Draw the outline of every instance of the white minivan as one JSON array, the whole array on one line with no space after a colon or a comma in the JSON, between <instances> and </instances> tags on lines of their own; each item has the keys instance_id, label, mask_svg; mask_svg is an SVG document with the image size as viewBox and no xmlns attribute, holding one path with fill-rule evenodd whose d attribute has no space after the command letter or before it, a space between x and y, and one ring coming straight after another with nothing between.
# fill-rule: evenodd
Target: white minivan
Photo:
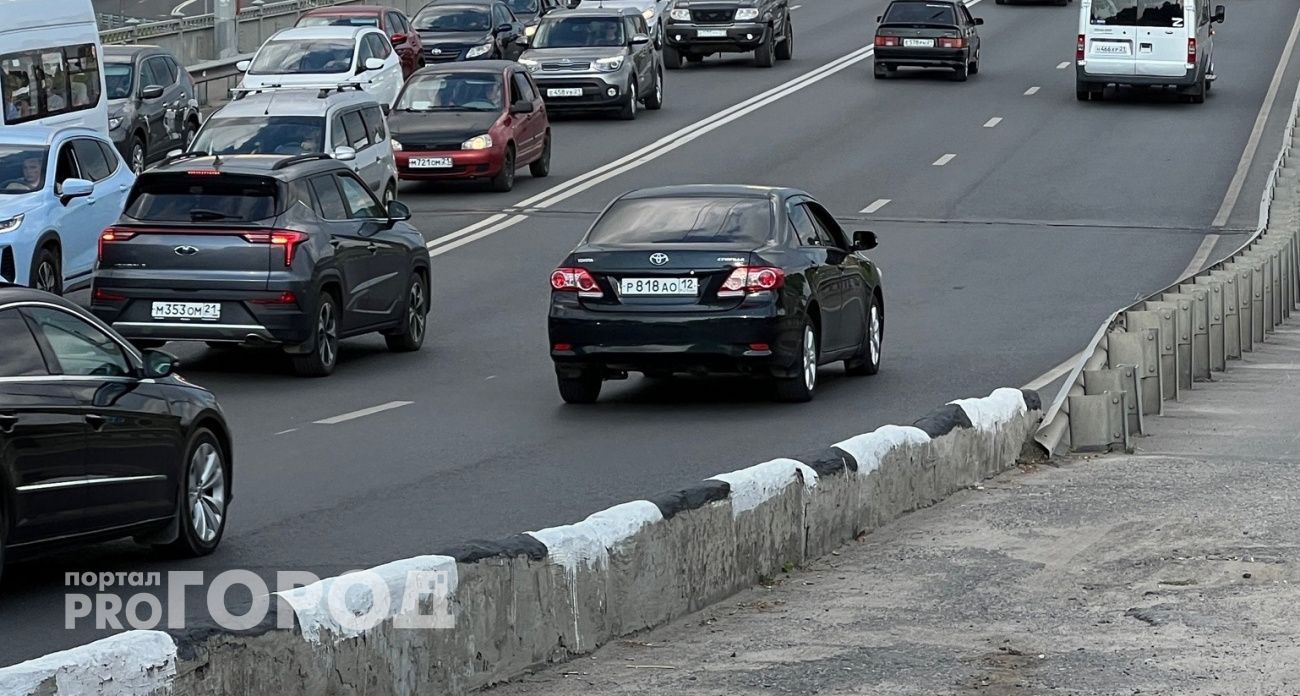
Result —
<instances>
[{"instance_id":1,"label":"white minivan","mask_svg":"<svg viewBox=\"0 0 1300 696\"><path fill-rule=\"evenodd\" d=\"M4 127L18 125L36 125L54 127L76 126L90 128L107 136L109 129L104 77L101 69L102 51L92 0L0 0L0 124Z\"/></svg>"},{"instance_id":2,"label":"white minivan","mask_svg":"<svg viewBox=\"0 0 1300 696\"><path fill-rule=\"evenodd\" d=\"M1076 93L1079 101L1100 100L1107 85L1155 86L1174 86L1189 101L1202 104L1215 78L1213 67L1213 24L1224 22L1225 8L1219 4L1211 14L1210 0L1082 0L1076 50Z\"/></svg>"}]
</instances>

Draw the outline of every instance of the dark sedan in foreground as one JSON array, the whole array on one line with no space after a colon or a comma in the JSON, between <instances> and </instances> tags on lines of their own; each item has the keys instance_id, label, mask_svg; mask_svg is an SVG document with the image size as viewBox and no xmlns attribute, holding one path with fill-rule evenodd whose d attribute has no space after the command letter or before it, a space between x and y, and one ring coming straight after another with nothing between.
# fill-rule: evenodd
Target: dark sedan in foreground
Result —
<instances>
[{"instance_id":1,"label":"dark sedan in foreground","mask_svg":"<svg viewBox=\"0 0 1300 696\"><path fill-rule=\"evenodd\" d=\"M806 193L795 189L742 186L697 185L644 189L625 194L608 206L579 244L552 274L549 337L561 396L568 403L591 403L598 398L604 379L621 379L634 370L655 377L681 373L737 373L773 378L779 400L808 401L814 396L818 366L842 360L849 374L870 375L879 371L884 307L879 269L862 253L877 246L874 233L859 230L850 241L829 212Z\"/></svg>"},{"instance_id":2,"label":"dark sedan in foreground","mask_svg":"<svg viewBox=\"0 0 1300 696\"><path fill-rule=\"evenodd\" d=\"M128 537L187 556L206 555L216 549L224 532L231 495L231 438L219 404L211 393L172 374L176 364L172 356L156 351L138 352L107 326L62 297L0 282L0 336L4 336L4 350L0 352L0 573L7 557L16 557L51 548Z\"/></svg>"},{"instance_id":3,"label":"dark sedan in foreground","mask_svg":"<svg viewBox=\"0 0 1300 696\"><path fill-rule=\"evenodd\" d=\"M894 0L880 18L874 42L874 77L880 79L894 73L900 67L941 68L951 70L953 79L962 81L979 72L981 43L977 28L984 20L972 16L964 3L958 0Z\"/></svg>"}]
</instances>

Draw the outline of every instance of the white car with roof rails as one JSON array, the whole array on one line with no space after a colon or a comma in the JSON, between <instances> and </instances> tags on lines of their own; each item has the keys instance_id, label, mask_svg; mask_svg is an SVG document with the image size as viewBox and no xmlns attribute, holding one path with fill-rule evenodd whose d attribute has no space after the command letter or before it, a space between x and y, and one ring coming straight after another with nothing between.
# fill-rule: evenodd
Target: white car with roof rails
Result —
<instances>
[{"instance_id":1,"label":"white car with roof rails","mask_svg":"<svg viewBox=\"0 0 1300 696\"><path fill-rule=\"evenodd\" d=\"M1213 63L1213 24L1225 21L1225 7L1219 4L1211 10L1210 0L1081 0L1076 51L1076 94L1079 101L1100 100L1107 85L1173 87L1190 103L1203 103L1215 79Z\"/></svg>"},{"instance_id":2,"label":"white car with roof rails","mask_svg":"<svg viewBox=\"0 0 1300 696\"><path fill-rule=\"evenodd\" d=\"M285 89L311 87L331 87L346 83L358 84L388 109L392 106L404 81L400 60L389 38L384 32L373 26L330 26L292 28L279 31L266 40L251 60L240 61L236 68L245 73L237 92L243 90Z\"/></svg>"},{"instance_id":3,"label":"white car with roof rails","mask_svg":"<svg viewBox=\"0 0 1300 696\"><path fill-rule=\"evenodd\" d=\"M220 155L241 154L269 154L294 155L325 152L348 164L385 202L396 198L398 181L397 166L387 122L376 98L356 85L331 88L254 91L237 93L237 98L210 115L194 138L189 151Z\"/></svg>"}]
</instances>

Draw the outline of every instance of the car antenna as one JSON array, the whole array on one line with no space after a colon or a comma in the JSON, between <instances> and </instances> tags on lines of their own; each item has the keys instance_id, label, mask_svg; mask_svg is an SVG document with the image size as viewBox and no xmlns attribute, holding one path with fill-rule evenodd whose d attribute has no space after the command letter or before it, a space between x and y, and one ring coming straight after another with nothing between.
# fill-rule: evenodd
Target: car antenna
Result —
<instances>
[{"instance_id":1,"label":"car antenna","mask_svg":"<svg viewBox=\"0 0 1300 696\"><path fill-rule=\"evenodd\" d=\"M270 94L270 98L268 99L266 107L264 111L264 116L269 115L270 110L273 103L276 92L272 91Z\"/></svg>"}]
</instances>

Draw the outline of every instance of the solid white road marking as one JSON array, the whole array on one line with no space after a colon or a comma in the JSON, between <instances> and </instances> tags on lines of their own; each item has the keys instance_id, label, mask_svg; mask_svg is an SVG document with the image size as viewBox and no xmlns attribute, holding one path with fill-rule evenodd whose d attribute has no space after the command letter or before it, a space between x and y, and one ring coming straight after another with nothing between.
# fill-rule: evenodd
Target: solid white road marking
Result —
<instances>
[{"instance_id":1,"label":"solid white road marking","mask_svg":"<svg viewBox=\"0 0 1300 696\"><path fill-rule=\"evenodd\" d=\"M790 7L791 11L801 9L802 5L797 4Z\"/></svg>"},{"instance_id":2,"label":"solid white road marking","mask_svg":"<svg viewBox=\"0 0 1300 696\"><path fill-rule=\"evenodd\" d=\"M1056 66L1056 69L1061 70L1067 69L1071 64L1068 60L1064 62L1062 62Z\"/></svg>"},{"instance_id":3,"label":"solid white road marking","mask_svg":"<svg viewBox=\"0 0 1300 696\"><path fill-rule=\"evenodd\" d=\"M1031 96L1037 94L1040 89L1040 86L1033 86L1026 90L1024 93L1025 96Z\"/></svg>"},{"instance_id":4,"label":"solid white road marking","mask_svg":"<svg viewBox=\"0 0 1300 696\"><path fill-rule=\"evenodd\" d=\"M414 403L409 401L393 401L387 403L324 419L314 421L315 424L330 425L341 423L347 421L406 406Z\"/></svg>"},{"instance_id":5,"label":"solid white road marking","mask_svg":"<svg viewBox=\"0 0 1300 696\"><path fill-rule=\"evenodd\" d=\"M874 45L868 45L706 118L675 131L625 156L554 186L515 204L512 208L547 208L644 164L659 158L719 128L780 99L801 90L867 59L874 53ZM525 214L506 217L504 213L496 215L428 242L433 257L508 228L526 219ZM966 0L967 7L978 4L983 0Z\"/></svg>"},{"instance_id":6,"label":"solid white road marking","mask_svg":"<svg viewBox=\"0 0 1300 696\"><path fill-rule=\"evenodd\" d=\"M1208 234L1205 237L1186 268L1178 277L1178 279L1186 278L1202 270L1219 239L1219 235L1215 234Z\"/></svg>"},{"instance_id":7,"label":"solid white road marking","mask_svg":"<svg viewBox=\"0 0 1300 696\"><path fill-rule=\"evenodd\" d=\"M953 160L956 156L956 154L949 153L942 156L934 162L933 161L933 166L944 166Z\"/></svg>"},{"instance_id":8,"label":"solid white road marking","mask_svg":"<svg viewBox=\"0 0 1300 696\"><path fill-rule=\"evenodd\" d=\"M875 201L860 211L862 213L867 214L871 214L876 212L891 202L891 199L883 198Z\"/></svg>"},{"instance_id":9,"label":"solid white road marking","mask_svg":"<svg viewBox=\"0 0 1300 696\"><path fill-rule=\"evenodd\" d=\"M1229 217L1238 200L1263 135L1264 130L1278 93L1280 85L1300 31L1300 11L1297 16L1274 73L1271 82L1236 171L1223 200L1219 210L1212 222L1212 227L1222 227L1226 225Z\"/></svg>"},{"instance_id":10,"label":"solid white road marking","mask_svg":"<svg viewBox=\"0 0 1300 696\"><path fill-rule=\"evenodd\" d=\"M297 427L281 431L273 434L277 436L287 434L298 431Z\"/></svg>"},{"instance_id":11,"label":"solid white road marking","mask_svg":"<svg viewBox=\"0 0 1300 696\"><path fill-rule=\"evenodd\" d=\"M995 127L1002 122L1003 118L1001 117L993 117L986 122L983 126L985 128L991 128Z\"/></svg>"}]
</instances>

